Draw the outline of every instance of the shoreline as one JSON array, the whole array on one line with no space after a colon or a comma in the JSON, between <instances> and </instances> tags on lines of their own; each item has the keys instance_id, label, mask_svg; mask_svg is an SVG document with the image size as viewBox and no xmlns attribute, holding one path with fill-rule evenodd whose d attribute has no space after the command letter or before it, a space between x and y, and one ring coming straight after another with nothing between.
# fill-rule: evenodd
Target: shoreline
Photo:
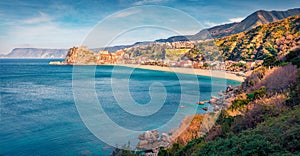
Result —
<instances>
[{"instance_id":1,"label":"shoreline","mask_svg":"<svg viewBox=\"0 0 300 156\"><path fill-rule=\"evenodd\" d=\"M111 65L118 66L122 66L131 68L135 68L160 71L168 72L172 72L185 74L189 74L203 76L213 77L217 78L221 78L229 80L235 80L233 81L243 82L245 79L245 77L236 75L237 74L230 73L226 71L215 70L211 70L197 69L191 68L173 67L165 67L149 65L128 64L127 64L113 64Z\"/></svg>"}]
</instances>

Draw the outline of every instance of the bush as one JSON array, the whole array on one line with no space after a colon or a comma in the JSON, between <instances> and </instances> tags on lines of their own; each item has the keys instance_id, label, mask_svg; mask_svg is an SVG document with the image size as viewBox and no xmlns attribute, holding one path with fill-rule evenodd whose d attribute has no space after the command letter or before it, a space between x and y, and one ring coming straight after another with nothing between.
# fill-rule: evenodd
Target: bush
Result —
<instances>
[{"instance_id":1,"label":"bush","mask_svg":"<svg viewBox=\"0 0 300 156\"><path fill-rule=\"evenodd\" d=\"M266 70L266 68L264 67L260 67L255 69L254 69L253 73L248 77L245 80L242 84L242 89L245 91L254 86L261 81L261 79L265 76Z\"/></svg>"},{"instance_id":2,"label":"bush","mask_svg":"<svg viewBox=\"0 0 300 156\"><path fill-rule=\"evenodd\" d=\"M253 129L248 129L237 134L234 133L224 138L220 137L214 140L210 141L196 149L196 155L260 155L300 155L300 129L299 125L300 121L300 108L298 107L296 108L285 112L280 114L279 116L266 118L266 121L259 124Z\"/></svg>"},{"instance_id":3,"label":"bush","mask_svg":"<svg viewBox=\"0 0 300 156\"><path fill-rule=\"evenodd\" d=\"M269 67L269 66L273 67L274 66L278 66L279 65L279 61L275 56L271 55L272 56L267 56L263 61L263 66Z\"/></svg>"},{"instance_id":4,"label":"bush","mask_svg":"<svg viewBox=\"0 0 300 156\"><path fill-rule=\"evenodd\" d=\"M300 69L298 69L297 79L295 84L294 85L291 90L289 99L287 100L285 104L288 106L293 107L300 104Z\"/></svg>"},{"instance_id":5,"label":"bush","mask_svg":"<svg viewBox=\"0 0 300 156\"><path fill-rule=\"evenodd\" d=\"M296 66L292 65L285 65L287 66L273 68L272 70L267 71L265 77L260 81L252 87L252 90L257 90L261 88L263 86L265 86L266 91L268 95L270 95L278 93L282 93L286 91L291 87L293 86L293 85L296 81L297 70Z\"/></svg>"},{"instance_id":6,"label":"bush","mask_svg":"<svg viewBox=\"0 0 300 156\"><path fill-rule=\"evenodd\" d=\"M248 104L249 100L247 99L236 99L232 101L232 105L228 108L233 111L236 110L243 108L244 106Z\"/></svg>"},{"instance_id":7,"label":"bush","mask_svg":"<svg viewBox=\"0 0 300 156\"><path fill-rule=\"evenodd\" d=\"M297 66L299 69L300 65L300 47L299 47L292 49L289 54L286 55L286 60L287 62L291 62L292 64Z\"/></svg>"},{"instance_id":8,"label":"bush","mask_svg":"<svg viewBox=\"0 0 300 156\"><path fill-rule=\"evenodd\" d=\"M267 91L266 93L266 89L265 86L262 86L259 90L255 90L254 92L247 94L247 97L248 101L253 101L257 99L262 98L265 94L266 96Z\"/></svg>"}]
</instances>

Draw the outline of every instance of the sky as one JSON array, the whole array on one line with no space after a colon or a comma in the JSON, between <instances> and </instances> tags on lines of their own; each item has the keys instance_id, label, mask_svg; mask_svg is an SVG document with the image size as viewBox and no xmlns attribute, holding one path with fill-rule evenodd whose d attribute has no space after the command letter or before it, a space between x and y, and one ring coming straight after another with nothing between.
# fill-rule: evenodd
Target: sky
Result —
<instances>
[{"instance_id":1,"label":"sky","mask_svg":"<svg viewBox=\"0 0 300 156\"><path fill-rule=\"evenodd\" d=\"M226 0L187 0L183 1L177 0L79 0L61 0L57 1L45 0L0 0L0 54L4 54L8 53L14 48L62 48L67 49L74 46L79 46L85 44L87 40L91 39L95 40L95 36L102 36L96 40L107 40L107 42L97 42L95 46L101 47L109 45L118 45L131 44L138 41L149 41L162 38L166 38L173 35L184 34L188 35L197 33L199 30L221 24L234 22L238 22L257 10L285 10L300 7L300 1L294 0ZM162 13L161 10L168 10Z\"/></svg>"}]
</instances>

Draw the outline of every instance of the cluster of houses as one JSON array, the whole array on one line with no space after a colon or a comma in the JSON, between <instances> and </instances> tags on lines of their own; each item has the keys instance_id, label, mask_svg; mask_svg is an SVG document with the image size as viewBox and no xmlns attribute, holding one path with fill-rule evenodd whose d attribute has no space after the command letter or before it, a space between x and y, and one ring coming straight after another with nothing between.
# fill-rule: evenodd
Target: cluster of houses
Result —
<instances>
[{"instance_id":1,"label":"cluster of houses","mask_svg":"<svg viewBox=\"0 0 300 156\"><path fill-rule=\"evenodd\" d=\"M125 53L126 49L122 49L115 52L101 51L97 52L93 52L87 49L87 47L82 46L80 47L74 47L70 49L65 61L60 64L95 64L99 65L104 64L137 64L150 65L163 66L174 67L195 68L204 69L221 70L225 70L235 72L239 72L243 71L244 72L252 69L257 66L261 65L263 61L261 60L257 60L253 62L237 61L194 61L187 59L178 58L175 60L171 60L166 57L163 59L155 59L144 56L134 57L130 57L128 53ZM186 42L166 42L156 43L158 44L170 46L173 48L193 48L196 41L190 41ZM59 64L55 62L51 62L54 64Z\"/></svg>"},{"instance_id":2,"label":"cluster of houses","mask_svg":"<svg viewBox=\"0 0 300 156\"><path fill-rule=\"evenodd\" d=\"M118 60L123 53L124 52L120 51L114 53L110 53L107 51L100 51L97 56L96 59L98 60L97 63L98 64L116 64Z\"/></svg>"},{"instance_id":3,"label":"cluster of houses","mask_svg":"<svg viewBox=\"0 0 300 156\"><path fill-rule=\"evenodd\" d=\"M220 70L224 70L234 72L245 72L255 68L257 66L261 65L263 62L263 60L249 61L248 62L244 61L230 61L232 60L226 61L193 61L185 59L186 60L178 60L158 59L150 59L146 57L140 57L142 58L134 59L122 59L123 61L118 63L131 64L154 65L158 66L177 67L192 68L205 69Z\"/></svg>"}]
</instances>

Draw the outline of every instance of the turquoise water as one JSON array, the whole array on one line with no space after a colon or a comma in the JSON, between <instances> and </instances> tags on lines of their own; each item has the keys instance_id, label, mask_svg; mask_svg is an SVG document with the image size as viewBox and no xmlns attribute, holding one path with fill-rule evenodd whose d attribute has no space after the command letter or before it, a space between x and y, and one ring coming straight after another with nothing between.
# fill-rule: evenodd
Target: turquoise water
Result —
<instances>
[{"instance_id":1,"label":"turquoise water","mask_svg":"<svg viewBox=\"0 0 300 156\"><path fill-rule=\"evenodd\" d=\"M72 89L72 72L74 67L70 66L54 66L48 65L50 60L42 59L27 60L25 59L0 59L1 97L0 147L0 155L109 155L114 148L100 140L89 131L81 119L75 105ZM95 76L95 88L99 102L107 115L113 121L122 127L134 130L145 130L154 129L170 120L180 105L184 105L186 109L190 107L194 107L195 101L208 99L212 95L216 95L218 91L225 89L226 85L231 84L236 85L240 83L228 80L225 85L223 79L214 79L213 85L210 77L197 76L198 82L197 91L191 90L184 93L181 92L181 87L190 88L195 85L190 79L190 75L185 75L179 80L176 74L172 73L139 69L135 69L131 75L129 81L129 88L130 94L135 101L142 105L152 100L149 94L149 86L154 83L159 83L164 85L167 92L166 99L159 111L149 116L139 116L128 113L121 108L114 96L111 85L112 79L117 82L126 82L125 76L132 68L122 67L114 70L114 76L112 77L113 66L97 66ZM196 94L200 92L199 99L191 99L185 102L181 102L181 94ZM203 113L200 105L197 113ZM173 127L178 127L179 123Z\"/></svg>"}]
</instances>

